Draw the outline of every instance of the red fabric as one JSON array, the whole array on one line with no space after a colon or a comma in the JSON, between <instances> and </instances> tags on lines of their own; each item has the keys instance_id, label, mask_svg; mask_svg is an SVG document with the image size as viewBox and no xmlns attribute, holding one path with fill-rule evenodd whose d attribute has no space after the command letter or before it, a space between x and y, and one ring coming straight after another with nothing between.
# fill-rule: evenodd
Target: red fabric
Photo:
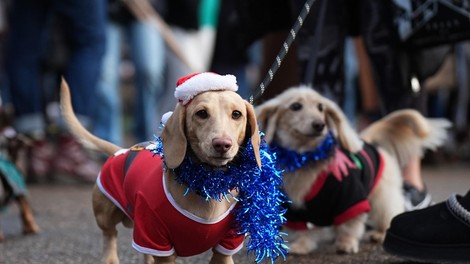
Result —
<instances>
[{"instance_id":1,"label":"red fabric","mask_svg":"<svg viewBox=\"0 0 470 264\"><path fill-rule=\"evenodd\" d=\"M180 86L182 84L193 77L200 74L201 73L194 73L189 75L179 78L181 79L179 79L177 80L176 87ZM212 72L208 72L207 73L215 74L219 75L216 73Z\"/></svg>"},{"instance_id":2,"label":"red fabric","mask_svg":"<svg viewBox=\"0 0 470 264\"><path fill-rule=\"evenodd\" d=\"M215 223L204 223L195 216L188 213L192 219L173 206L164 190L164 182L161 157L155 156L148 150L141 150L124 175L125 160L129 152L112 157L106 162L98 180L102 191L132 218L134 222L133 246L140 252L157 256L167 256L172 254L173 250L180 256L190 256L202 253L216 246L223 247L222 251L232 254L239 250L245 236L236 234L232 227L234 219L233 212L229 212L226 216Z\"/></svg>"},{"instance_id":3,"label":"red fabric","mask_svg":"<svg viewBox=\"0 0 470 264\"><path fill-rule=\"evenodd\" d=\"M335 217L334 222L335 225L339 225L353 218L362 213L364 213L370 211L370 205L368 201L364 200L360 202L347 209L346 211L339 215Z\"/></svg>"},{"instance_id":4,"label":"red fabric","mask_svg":"<svg viewBox=\"0 0 470 264\"><path fill-rule=\"evenodd\" d=\"M323 187L327 178L328 178L329 174L325 171L323 171L318 177L315 181L310 190L308 194L305 196L304 201L309 201L313 199Z\"/></svg>"},{"instance_id":5,"label":"red fabric","mask_svg":"<svg viewBox=\"0 0 470 264\"><path fill-rule=\"evenodd\" d=\"M385 163L384 159L382 155L379 155L380 160L379 167L378 166L376 177L372 186L371 193L373 189L374 190L377 184L382 177L384 169L384 165Z\"/></svg>"},{"instance_id":6,"label":"red fabric","mask_svg":"<svg viewBox=\"0 0 470 264\"><path fill-rule=\"evenodd\" d=\"M181 79L179 79L177 80L176 87L180 86L182 84L188 80L189 79L196 75L201 74L199 73L194 73L189 75L179 78Z\"/></svg>"},{"instance_id":7,"label":"red fabric","mask_svg":"<svg viewBox=\"0 0 470 264\"><path fill-rule=\"evenodd\" d=\"M295 230L306 230L308 229L307 224L307 222L295 221L287 221L284 225L289 228Z\"/></svg>"}]
</instances>

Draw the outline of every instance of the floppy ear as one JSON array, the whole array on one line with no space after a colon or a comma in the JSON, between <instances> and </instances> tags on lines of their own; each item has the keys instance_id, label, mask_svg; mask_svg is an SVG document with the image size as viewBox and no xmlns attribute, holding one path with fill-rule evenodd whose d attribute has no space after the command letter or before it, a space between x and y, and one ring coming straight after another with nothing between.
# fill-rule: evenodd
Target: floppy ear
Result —
<instances>
[{"instance_id":1,"label":"floppy ear","mask_svg":"<svg viewBox=\"0 0 470 264\"><path fill-rule=\"evenodd\" d=\"M256 160L257 163L259 168L261 168L260 150L260 143L261 139L260 138L257 120L253 106L249 103L245 101L245 104L247 112L247 120L248 126L250 130L249 132Z\"/></svg>"},{"instance_id":2,"label":"floppy ear","mask_svg":"<svg viewBox=\"0 0 470 264\"><path fill-rule=\"evenodd\" d=\"M168 168L173 169L177 168L182 162L186 154L187 145L187 141L185 133L185 120L186 110L184 106L178 104L175 109L173 113L169 118L166 123L161 135L163 146L164 157L165 163Z\"/></svg>"},{"instance_id":3,"label":"floppy ear","mask_svg":"<svg viewBox=\"0 0 470 264\"><path fill-rule=\"evenodd\" d=\"M324 97L324 103L326 107L325 111L326 115L326 119L329 127L335 135L339 142L342 147L349 151L354 153L362 149L363 143L358 134L351 126L348 120L341 109L339 108L337 104L330 100Z\"/></svg>"},{"instance_id":4,"label":"floppy ear","mask_svg":"<svg viewBox=\"0 0 470 264\"><path fill-rule=\"evenodd\" d=\"M279 101L275 99L272 99L256 107L257 118L259 123L260 123L261 129L265 134L264 138L268 144L273 140L277 126L279 114Z\"/></svg>"}]
</instances>

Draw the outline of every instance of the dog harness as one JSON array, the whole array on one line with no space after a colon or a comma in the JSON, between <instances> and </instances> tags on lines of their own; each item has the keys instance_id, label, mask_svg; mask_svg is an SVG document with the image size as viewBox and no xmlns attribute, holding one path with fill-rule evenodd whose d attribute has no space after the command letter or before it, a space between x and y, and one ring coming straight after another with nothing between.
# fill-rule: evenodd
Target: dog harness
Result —
<instances>
[{"instance_id":1,"label":"dog harness","mask_svg":"<svg viewBox=\"0 0 470 264\"><path fill-rule=\"evenodd\" d=\"M334 174L331 170L326 170L320 173L318 177L312 185L310 190L304 198L305 203L303 208L297 208L289 206L286 215L287 221L286 226L295 229L307 229L307 222L319 226L339 225L355 217L359 214L370 211L370 205L367 198L382 175L383 167L383 159L376 148L370 144L364 143L364 147L357 153L352 153L341 149L337 149L334 159L343 159L344 163L348 164L347 169L339 175L337 170ZM334 164L328 168L337 168L338 164Z\"/></svg>"},{"instance_id":2,"label":"dog harness","mask_svg":"<svg viewBox=\"0 0 470 264\"><path fill-rule=\"evenodd\" d=\"M142 145L133 148L120 151L106 161L96 183L101 191L134 222L132 246L139 252L156 256L169 256L175 253L179 256L190 256L202 253L214 247L221 254L230 255L235 254L243 247L244 235L237 234L232 226L235 217L232 211L236 208L235 202L226 213L217 219L212 221L205 220L179 207L167 190L165 184L162 159L159 155L154 155Z\"/></svg>"}]
</instances>

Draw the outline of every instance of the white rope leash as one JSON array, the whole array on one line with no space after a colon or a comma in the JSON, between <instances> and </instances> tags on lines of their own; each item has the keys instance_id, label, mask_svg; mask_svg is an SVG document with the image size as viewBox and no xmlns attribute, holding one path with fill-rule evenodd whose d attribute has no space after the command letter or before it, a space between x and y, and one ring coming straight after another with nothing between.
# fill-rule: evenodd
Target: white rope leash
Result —
<instances>
[{"instance_id":1,"label":"white rope leash","mask_svg":"<svg viewBox=\"0 0 470 264\"><path fill-rule=\"evenodd\" d=\"M274 62L266 75L264 79L259 86L255 91L249 98L249 102L252 104L254 103L254 99L262 95L265 91L266 87L270 84L273 79L275 74L280 67L283 60L288 52L290 47L295 39L307 16L310 12L312 6L316 0L307 0L302 9L296 21L291 29L278 54L276 57Z\"/></svg>"}]
</instances>

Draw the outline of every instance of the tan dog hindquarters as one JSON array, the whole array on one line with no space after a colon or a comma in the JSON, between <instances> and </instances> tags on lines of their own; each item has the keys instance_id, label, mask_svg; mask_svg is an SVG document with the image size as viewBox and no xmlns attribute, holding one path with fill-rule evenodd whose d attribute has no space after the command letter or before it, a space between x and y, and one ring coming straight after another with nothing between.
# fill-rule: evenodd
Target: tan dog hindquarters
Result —
<instances>
[{"instance_id":1,"label":"tan dog hindquarters","mask_svg":"<svg viewBox=\"0 0 470 264\"><path fill-rule=\"evenodd\" d=\"M414 157L423 157L425 149L435 150L444 143L447 137L447 130L452 124L447 119L439 118L426 118L417 111L410 109L398 110L390 114L378 121L373 123L362 131L360 133L361 138L366 141L380 146L392 154L398 161L401 167L405 166L410 159Z\"/></svg>"}]
</instances>

